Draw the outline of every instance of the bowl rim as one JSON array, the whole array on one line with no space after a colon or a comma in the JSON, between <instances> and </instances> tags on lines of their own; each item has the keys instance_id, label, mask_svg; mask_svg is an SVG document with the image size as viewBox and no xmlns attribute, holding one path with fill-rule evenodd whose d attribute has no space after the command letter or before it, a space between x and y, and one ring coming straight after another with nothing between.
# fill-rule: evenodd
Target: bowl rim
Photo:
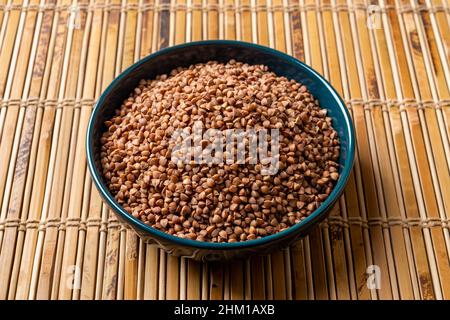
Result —
<instances>
[{"instance_id":1,"label":"bowl rim","mask_svg":"<svg viewBox=\"0 0 450 320\"><path fill-rule=\"evenodd\" d=\"M210 250L252 248L295 235L297 231L312 226L314 221L322 219L343 191L352 169L355 153L355 133L350 114L343 100L329 82L316 71L306 64L287 54L265 46L241 41L229 40L203 40L167 47L151 54L139 60L119 74L108 86L103 92L95 104L89 120L86 139L86 152L89 171L94 182L104 201L127 222L143 231L178 245ZM311 77L315 77L332 95L344 116L346 130L345 134L349 134L347 154L339 179L329 196L318 208L300 222L280 232L257 239L228 243L205 242L178 237L156 229L144 223L130 214L116 201L102 181L99 173L95 167L93 153L93 128L99 109L109 92L114 89L115 85L141 65L154 58L176 50L205 45L209 46L220 45L227 45L240 46L265 52L292 63L305 70Z\"/></svg>"}]
</instances>

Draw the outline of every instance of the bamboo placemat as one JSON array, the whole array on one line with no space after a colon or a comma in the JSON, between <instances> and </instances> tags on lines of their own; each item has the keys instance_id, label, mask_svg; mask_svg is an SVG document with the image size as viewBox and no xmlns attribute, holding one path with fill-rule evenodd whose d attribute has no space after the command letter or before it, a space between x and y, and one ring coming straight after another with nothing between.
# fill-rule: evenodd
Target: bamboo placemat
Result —
<instances>
[{"instance_id":1,"label":"bamboo placemat","mask_svg":"<svg viewBox=\"0 0 450 320\"><path fill-rule=\"evenodd\" d=\"M450 191L450 10L448 0L82 0L0 0L0 228L0 299L450 299ZM102 202L87 173L84 144L87 124L94 101L115 76L135 61L162 47L202 39L235 39L258 43L284 51L304 61L328 78L346 101L353 117L357 135L357 154L354 169L345 192L329 218L304 239L284 251L227 264L204 264L171 256L143 242L119 223ZM378 274L380 289L367 287Z\"/></svg>"}]
</instances>

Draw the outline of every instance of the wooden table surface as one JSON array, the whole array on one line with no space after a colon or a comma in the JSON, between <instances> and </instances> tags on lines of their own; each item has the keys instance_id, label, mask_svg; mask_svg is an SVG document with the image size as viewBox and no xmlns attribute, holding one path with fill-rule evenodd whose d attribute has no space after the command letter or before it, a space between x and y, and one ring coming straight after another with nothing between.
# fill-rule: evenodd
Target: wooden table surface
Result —
<instances>
[{"instance_id":1,"label":"wooden table surface","mask_svg":"<svg viewBox=\"0 0 450 320\"><path fill-rule=\"evenodd\" d=\"M101 0L0 0L0 299L353 299L450 299L450 173L450 9L448 0ZM306 238L287 249L267 256L223 264L204 264L174 257L146 244L121 225L102 202L90 179L86 166L84 143L87 124L94 101L115 76L135 61L163 47L200 39L235 39L263 44L288 53L309 64L328 79L346 101L354 121L357 137L357 153L354 169L345 192L329 217Z\"/></svg>"}]
</instances>

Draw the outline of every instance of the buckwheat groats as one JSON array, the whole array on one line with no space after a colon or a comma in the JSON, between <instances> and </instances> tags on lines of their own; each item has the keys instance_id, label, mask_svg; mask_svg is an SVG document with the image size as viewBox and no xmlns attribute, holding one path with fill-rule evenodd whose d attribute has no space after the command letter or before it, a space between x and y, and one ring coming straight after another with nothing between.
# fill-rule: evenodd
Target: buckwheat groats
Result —
<instances>
[{"instance_id":1,"label":"buckwheat groats","mask_svg":"<svg viewBox=\"0 0 450 320\"><path fill-rule=\"evenodd\" d=\"M250 65L232 60L227 63L210 62L173 70L170 74L157 76L155 80L143 80L110 120L105 122L107 129L101 139L101 160L104 176L110 191L127 212L154 228L179 237L202 241L221 242L233 242L255 239L279 232L299 222L313 212L327 197L338 179L339 140L325 109L321 108L305 86L284 77L279 77L262 65ZM216 161L174 160L172 154L181 140L172 138L181 130L192 135L194 126L200 122L204 131L215 128L217 132L231 132L239 136L244 132L267 132L268 151L265 157L246 156L244 162ZM215 151L213 155L227 159L237 152L235 144L230 150ZM206 137L193 147L203 152L214 142ZM276 170L268 174L263 172L271 158L276 160ZM276 141L272 134L278 130L279 149L271 148L270 143ZM243 140L246 144L250 138L243 134Z\"/></svg>"}]
</instances>

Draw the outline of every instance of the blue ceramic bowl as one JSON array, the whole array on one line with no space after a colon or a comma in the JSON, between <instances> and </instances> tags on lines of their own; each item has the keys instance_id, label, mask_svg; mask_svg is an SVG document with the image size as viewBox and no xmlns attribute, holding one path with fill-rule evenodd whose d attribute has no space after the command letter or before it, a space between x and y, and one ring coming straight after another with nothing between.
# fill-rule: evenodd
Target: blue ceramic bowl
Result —
<instances>
[{"instance_id":1,"label":"blue ceramic bowl","mask_svg":"<svg viewBox=\"0 0 450 320\"><path fill-rule=\"evenodd\" d=\"M121 221L129 225L148 243L154 244L175 255L202 260L222 260L234 258L243 258L255 253L264 254L278 248L285 247L297 239L306 235L308 231L326 217L332 205L336 202L343 191L353 164L355 144L354 131L349 113L340 97L332 87L322 76L305 64L290 56L269 48L249 43L234 41L203 41L184 44L164 49L148 56L128 68L113 81L102 94L95 106L89 123L86 142L88 165L94 182L104 200ZM320 103L321 107L328 109L328 114L333 120L333 126L337 131L341 142L340 167L340 178L329 196L318 209L299 223L279 233L258 239L233 243L211 243L179 238L165 233L146 225L126 212L115 200L104 181L100 161L100 138L105 129L104 122L112 117L114 112L129 95L142 79L151 79L160 74L167 73L176 67L214 60L226 62L231 59L252 64L265 64L278 75L293 79L305 85Z\"/></svg>"}]
</instances>

